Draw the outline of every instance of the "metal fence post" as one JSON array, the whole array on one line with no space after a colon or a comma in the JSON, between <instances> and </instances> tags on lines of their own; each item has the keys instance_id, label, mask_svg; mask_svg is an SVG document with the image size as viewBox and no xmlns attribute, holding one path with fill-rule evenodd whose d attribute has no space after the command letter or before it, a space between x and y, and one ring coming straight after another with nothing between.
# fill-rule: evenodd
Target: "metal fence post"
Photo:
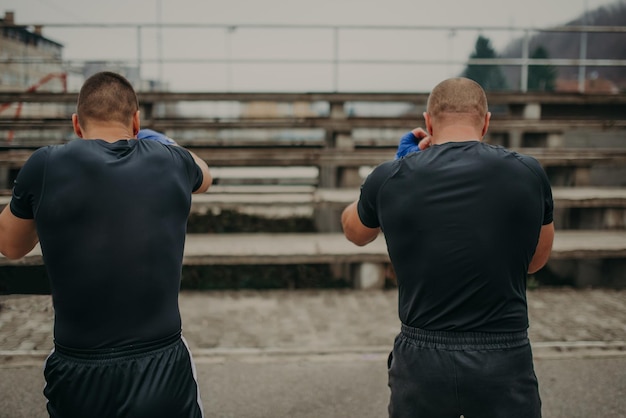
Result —
<instances>
[{"instance_id":1,"label":"metal fence post","mask_svg":"<svg viewBox=\"0 0 626 418\"><path fill-rule=\"evenodd\" d=\"M339 80L338 82L339 74L339 28L334 26L333 33L333 81L333 91L338 93L339 85Z\"/></svg>"},{"instance_id":2,"label":"metal fence post","mask_svg":"<svg viewBox=\"0 0 626 418\"><path fill-rule=\"evenodd\" d=\"M137 52L136 50L137 58L137 65L138 77L140 81L142 77L142 63L143 59L142 54L142 26L138 25L137 28Z\"/></svg>"},{"instance_id":3,"label":"metal fence post","mask_svg":"<svg viewBox=\"0 0 626 418\"><path fill-rule=\"evenodd\" d=\"M528 91L528 81L529 65L529 61L530 35L528 30L524 30L524 37L522 45L522 55L523 63L521 67L520 90L525 93Z\"/></svg>"}]
</instances>

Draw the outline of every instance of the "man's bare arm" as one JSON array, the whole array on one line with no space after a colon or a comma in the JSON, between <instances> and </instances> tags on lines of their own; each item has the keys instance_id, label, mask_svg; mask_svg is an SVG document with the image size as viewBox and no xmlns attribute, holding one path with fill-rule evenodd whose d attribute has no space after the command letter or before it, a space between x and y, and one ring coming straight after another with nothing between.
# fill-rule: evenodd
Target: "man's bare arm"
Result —
<instances>
[{"instance_id":1,"label":"man's bare arm","mask_svg":"<svg viewBox=\"0 0 626 418\"><path fill-rule=\"evenodd\" d=\"M531 274L536 272L542 268L547 262L551 253L555 233L554 224L553 222L542 226L536 250L534 255L529 265L528 272Z\"/></svg>"},{"instance_id":2,"label":"man's bare arm","mask_svg":"<svg viewBox=\"0 0 626 418\"><path fill-rule=\"evenodd\" d=\"M371 228L364 226L359 217L357 209L357 202L355 201L343 210L341 220L344 234L348 240L359 246L363 246L375 240L380 231L380 228Z\"/></svg>"},{"instance_id":3,"label":"man's bare arm","mask_svg":"<svg viewBox=\"0 0 626 418\"><path fill-rule=\"evenodd\" d=\"M201 170L203 175L203 180L201 186L192 193L196 194L203 193L208 190L212 183L212 177L209 170L207 163L195 154L187 149L190 153L196 163Z\"/></svg>"},{"instance_id":4,"label":"man's bare arm","mask_svg":"<svg viewBox=\"0 0 626 418\"><path fill-rule=\"evenodd\" d=\"M16 216L11 212L9 204L7 205L0 214L0 252L6 257L10 259L18 259L26 255L34 248L38 241L38 237L36 231L36 225L34 219L23 219Z\"/></svg>"}]
</instances>

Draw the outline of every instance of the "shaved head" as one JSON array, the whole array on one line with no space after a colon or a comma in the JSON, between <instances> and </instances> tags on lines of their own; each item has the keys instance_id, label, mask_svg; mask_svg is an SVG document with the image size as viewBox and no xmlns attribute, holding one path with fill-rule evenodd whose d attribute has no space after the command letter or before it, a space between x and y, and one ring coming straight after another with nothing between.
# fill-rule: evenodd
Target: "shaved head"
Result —
<instances>
[{"instance_id":1,"label":"shaved head","mask_svg":"<svg viewBox=\"0 0 626 418\"><path fill-rule=\"evenodd\" d=\"M450 118L459 119L467 119L474 122L477 125L482 125L488 112L486 95L483 89L479 84L472 80L467 78L452 78L443 81L436 86L432 91L429 96L427 104L427 112L433 120L433 122L444 123Z\"/></svg>"}]
</instances>

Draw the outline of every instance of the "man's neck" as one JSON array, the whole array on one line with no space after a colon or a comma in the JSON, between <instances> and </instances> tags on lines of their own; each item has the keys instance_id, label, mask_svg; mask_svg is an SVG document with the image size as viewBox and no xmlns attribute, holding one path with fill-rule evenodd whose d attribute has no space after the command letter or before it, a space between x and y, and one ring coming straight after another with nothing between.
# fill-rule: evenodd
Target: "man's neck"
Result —
<instances>
[{"instance_id":1,"label":"man's neck","mask_svg":"<svg viewBox=\"0 0 626 418\"><path fill-rule=\"evenodd\" d=\"M434 144L440 144L452 142L481 141L482 136L474 127L462 125L452 125L435 130L431 143Z\"/></svg>"},{"instance_id":2,"label":"man's neck","mask_svg":"<svg viewBox=\"0 0 626 418\"><path fill-rule=\"evenodd\" d=\"M83 131L83 139L100 139L111 143L123 139L134 139L137 137L132 132L132 128L128 128L120 125L112 125L112 126L96 124Z\"/></svg>"}]
</instances>

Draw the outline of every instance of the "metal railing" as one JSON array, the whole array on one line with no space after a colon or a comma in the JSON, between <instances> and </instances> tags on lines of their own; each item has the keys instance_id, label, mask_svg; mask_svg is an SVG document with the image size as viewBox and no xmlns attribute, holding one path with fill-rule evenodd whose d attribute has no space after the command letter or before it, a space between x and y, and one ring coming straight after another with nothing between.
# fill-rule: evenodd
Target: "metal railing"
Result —
<instances>
[{"instance_id":1,"label":"metal railing","mask_svg":"<svg viewBox=\"0 0 626 418\"><path fill-rule=\"evenodd\" d=\"M519 91L527 92L529 67L534 66L577 67L579 91L584 91L588 68L611 67L626 68L626 60L609 56L597 59L587 58L588 35L603 33L626 38L626 26L566 26L547 28L511 27L507 26L491 27L394 26L334 25L191 24L129 23L107 24L56 24L43 24L47 37L66 45L63 59L45 59L30 55L0 57L0 64L25 66L55 64L72 73L82 73L86 64L99 63L134 69L138 78L154 80L153 85L140 89L159 89L170 83L175 90L188 90L175 85L178 81L194 79L197 86L189 89L233 91L285 90L285 86L273 88L262 79L274 71L277 79L303 75L295 80L297 87L286 90L313 91L406 91L429 90L414 83L400 84L398 73L410 80L412 72L418 71L414 78L440 79L443 73L448 76L459 75L467 65L516 67L519 72ZM534 35L541 34L579 34L578 57L531 59L530 47ZM507 37L521 41L521 55L514 58L469 59L477 35L490 39ZM354 84L352 80L362 73L381 75L361 87ZM425 38L438 40L438 47L427 51L423 45ZM214 77L217 86L203 87L202 83ZM252 81L255 73L259 74L256 85ZM92 39L82 47L81 41ZM425 85L432 86L432 80Z\"/></svg>"}]
</instances>

